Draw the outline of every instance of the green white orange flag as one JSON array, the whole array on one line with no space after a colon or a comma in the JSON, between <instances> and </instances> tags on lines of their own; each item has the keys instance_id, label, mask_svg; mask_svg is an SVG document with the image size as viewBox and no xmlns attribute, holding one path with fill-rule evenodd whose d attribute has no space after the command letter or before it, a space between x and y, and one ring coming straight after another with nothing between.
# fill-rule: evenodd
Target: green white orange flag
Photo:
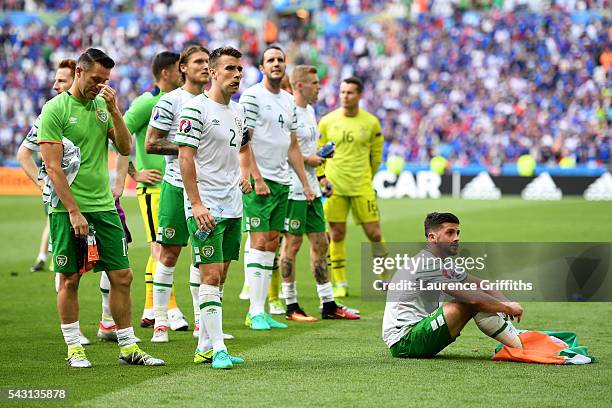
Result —
<instances>
[{"instance_id":1,"label":"green white orange flag","mask_svg":"<svg viewBox=\"0 0 612 408\"><path fill-rule=\"evenodd\" d=\"M518 335L523 345L522 349L508 347L500 344L497 348L491 360L498 361L508 361L528 363L555 364L559 365L564 364L573 365L593 363L594 358L588 354L588 349L578 343L577 335L572 332L554 332L524 331Z\"/></svg>"}]
</instances>

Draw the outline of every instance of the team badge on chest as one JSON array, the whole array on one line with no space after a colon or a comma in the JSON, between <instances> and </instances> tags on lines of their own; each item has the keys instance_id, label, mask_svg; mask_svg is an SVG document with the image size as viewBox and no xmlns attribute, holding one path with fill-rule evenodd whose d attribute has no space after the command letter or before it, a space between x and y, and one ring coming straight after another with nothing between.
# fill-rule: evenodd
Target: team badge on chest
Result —
<instances>
[{"instance_id":1,"label":"team badge on chest","mask_svg":"<svg viewBox=\"0 0 612 408\"><path fill-rule=\"evenodd\" d=\"M97 111L96 109L96 115L98 119L99 120L103 123L107 123L108 119L108 112L102 109L98 109Z\"/></svg>"}]
</instances>

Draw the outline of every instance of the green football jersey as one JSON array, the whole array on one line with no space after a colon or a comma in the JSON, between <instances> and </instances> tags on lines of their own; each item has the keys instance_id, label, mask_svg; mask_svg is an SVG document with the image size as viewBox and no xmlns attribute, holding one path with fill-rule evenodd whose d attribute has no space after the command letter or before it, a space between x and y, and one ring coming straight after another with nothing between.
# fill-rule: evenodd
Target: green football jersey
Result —
<instances>
[{"instance_id":1,"label":"green football jersey","mask_svg":"<svg viewBox=\"0 0 612 408\"><path fill-rule=\"evenodd\" d=\"M46 103L42 110L38 133L38 143L45 142L62 143L62 137L67 138L80 148L81 160L79 171L70 187L72 193L81 212L113 211L115 207L109 183L108 154L109 134L113 128L113 123L104 101L100 96L82 103L67 91L58 95ZM56 208L52 208L50 212L67 212L61 201Z\"/></svg>"},{"instance_id":2,"label":"green football jersey","mask_svg":"<svg viewBox=\"0 0 612 408\"><path fill-rule=\"evenodd\" d=\"M152 91L148 91L142 94L134 100L125 114L124 119L125 123L131 134L134 134L136 139L136 168L138 171L154 169L158 170L163 177L166 163L163 155L152 154L148 154L145 149L145 141L147 129L153 108L164 93L157 85ZM161 183L151 184L138 183L138 188L145 187L161 187Z\"/></svg>"}]
</instances>

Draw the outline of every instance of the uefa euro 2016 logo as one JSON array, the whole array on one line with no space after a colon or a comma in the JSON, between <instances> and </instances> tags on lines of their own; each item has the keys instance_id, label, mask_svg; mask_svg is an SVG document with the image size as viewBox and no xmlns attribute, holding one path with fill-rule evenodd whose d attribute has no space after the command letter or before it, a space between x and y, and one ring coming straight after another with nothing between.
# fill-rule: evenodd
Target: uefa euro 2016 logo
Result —
<instances>
[{"instance_id":1,"label":"uefa euro 2016 logo","mask_svg":"<svg viewBox=\"0 0 612 408\"><path fill-rule=\"evenodd\" d=\"M191 123L188 119L182 119L179 124L179 131L185 133L189 133L192 128Z\"/></svg>"}]
</instances>

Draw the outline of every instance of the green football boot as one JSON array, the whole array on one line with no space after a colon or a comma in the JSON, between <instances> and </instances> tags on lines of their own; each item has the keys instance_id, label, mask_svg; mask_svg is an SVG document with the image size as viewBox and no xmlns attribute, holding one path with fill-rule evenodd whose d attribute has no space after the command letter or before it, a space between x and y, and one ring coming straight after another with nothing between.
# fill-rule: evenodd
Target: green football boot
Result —
<instances>
[{"instance_id":1,"label":"green football boot","mask_svg":"<svg viewBox=\"0 0 612 408\"><path fill-rule=\"evenodd\" d=\"M268 324L270 328L283 329L288 328L288 325L285 324L277 321L273 319L271 315L267 313L265 313L265 320L267 324Z\"/></svg>"},{"instance_id":2,"label":"green football boot","mask_svg":"<svg viewBox=\"0 0 612 408\"><path fill-rule=\"evenodd\" d=\"M245 321L245 325L250 328L254 330L269 330L272 329L263 313L253 316L247 314Z\"/></svg>"}]
</instances>

